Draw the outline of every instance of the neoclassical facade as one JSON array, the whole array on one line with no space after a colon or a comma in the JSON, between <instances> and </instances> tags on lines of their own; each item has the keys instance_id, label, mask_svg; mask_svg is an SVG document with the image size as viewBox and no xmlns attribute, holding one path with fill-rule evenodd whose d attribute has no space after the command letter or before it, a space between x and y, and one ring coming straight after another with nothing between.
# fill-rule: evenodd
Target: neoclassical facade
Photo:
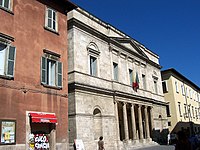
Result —
<instances>
[{"instance_id":1,"label":"neoclassical facade","mask_svg":"<svg viewBox=\"0 0 200 150\"><path fill-rule=\"evenodd\" d=\"M167 124L166 105L163 94L161 80L159 60L159 56L154 53L137 41L110 25L95 17L89 13L79 8L68 13L68 83L69 91L68 95L69 103L69 141L71 149L75 139L82 140L86 150L93 150L97 148L97 141L100 136L104 136L105 148L111 150L125 149L138 144L152 143L152 140L159 142L163 140L164 135L168 128ZM137 73L139 80L139 89L133 90L132 84Z\"/></svg>"}]
</instances>

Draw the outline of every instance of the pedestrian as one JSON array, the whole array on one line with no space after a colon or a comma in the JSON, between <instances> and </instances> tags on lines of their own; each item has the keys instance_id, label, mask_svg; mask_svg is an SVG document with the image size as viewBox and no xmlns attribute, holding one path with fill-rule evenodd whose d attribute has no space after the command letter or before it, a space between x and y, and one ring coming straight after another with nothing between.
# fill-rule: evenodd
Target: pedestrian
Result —
<instances>
[{"instance_id":1,"label":"pedestrian","mask_svg":"<svg viewBox=\"0 0 200 150\"><path fill-rule=\"evenodd\" d=\"M99 138L98 145L99 149L97 150L105 150L104 145L103 136L100 136Z\"/></svg>"},{"instance_id":2,"label":"pedestrian","mask_svg":"<svg viewBox=\"0 0 200 150\"><path fill-rule=\"evenodd\" d=\"M191 144L187 138L187 137L183 131L179 131L177 134L178 141L177 142L175 148L175 150L193 150L191 148Z\"/></svg>"}]
</instances>

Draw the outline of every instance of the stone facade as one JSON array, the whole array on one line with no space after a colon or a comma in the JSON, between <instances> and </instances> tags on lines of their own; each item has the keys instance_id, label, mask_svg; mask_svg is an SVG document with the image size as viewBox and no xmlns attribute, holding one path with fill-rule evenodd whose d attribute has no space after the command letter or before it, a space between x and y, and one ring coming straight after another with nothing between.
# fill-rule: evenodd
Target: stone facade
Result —
<instances>
[{"instance_id":1,"label":"stone facade","mask_svg":"<svg viewBox=\"0 0 200 150\"><path fill-rule=\"evenodd\" d=\"M110 25L105 23L82 9L79 8L68 13L68 66L69 104L69 141L71 150L75 139L82 139L86 150L93 150L97 148L97 143L99 136L104 136L105 148L111 150L124 149L142 143L149 143L153 140L159 142L163 141L161 136L168 128L167 124L166 105L163 95L160 70L159 57L140 43ZM139 82L139 89L133 90L132 81L136 74L138 74Z\"/></svg>"}]
</instances>

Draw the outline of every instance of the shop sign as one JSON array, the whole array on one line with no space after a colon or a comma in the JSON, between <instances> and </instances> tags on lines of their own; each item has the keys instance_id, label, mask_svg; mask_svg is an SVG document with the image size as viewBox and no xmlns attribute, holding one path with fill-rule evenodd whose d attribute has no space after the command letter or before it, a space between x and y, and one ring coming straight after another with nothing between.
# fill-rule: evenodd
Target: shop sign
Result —
<instances>
[{"instance_id":1,"label":"shop sign","mask_svg":"<svg viewBox=\"0 0 200 150\"><path fill-rule=\"evenodd\" d=\"M49 143L48 136L45 134L31 134L29 137L29 150L35 149L33 150L49 150Z\"/></svg>"}]
</instances>

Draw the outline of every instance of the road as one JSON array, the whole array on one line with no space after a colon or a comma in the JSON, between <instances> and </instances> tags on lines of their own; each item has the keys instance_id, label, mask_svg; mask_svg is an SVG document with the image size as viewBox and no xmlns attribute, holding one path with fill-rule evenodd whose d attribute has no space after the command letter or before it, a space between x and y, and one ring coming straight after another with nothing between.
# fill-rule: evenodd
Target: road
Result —
<instances>
[{"instance_id":1,"label":"road","mask_svg":"<svg viewBox=\"0 0 200 150\"><path fill-rule=\"evenodd\" d=\"M175 150L175 147L174 146L162 145L157 145L159 146L155 146L147 147L139 148L135 149L135 148L132 150Z\"/></svg>"}]
</instances>

